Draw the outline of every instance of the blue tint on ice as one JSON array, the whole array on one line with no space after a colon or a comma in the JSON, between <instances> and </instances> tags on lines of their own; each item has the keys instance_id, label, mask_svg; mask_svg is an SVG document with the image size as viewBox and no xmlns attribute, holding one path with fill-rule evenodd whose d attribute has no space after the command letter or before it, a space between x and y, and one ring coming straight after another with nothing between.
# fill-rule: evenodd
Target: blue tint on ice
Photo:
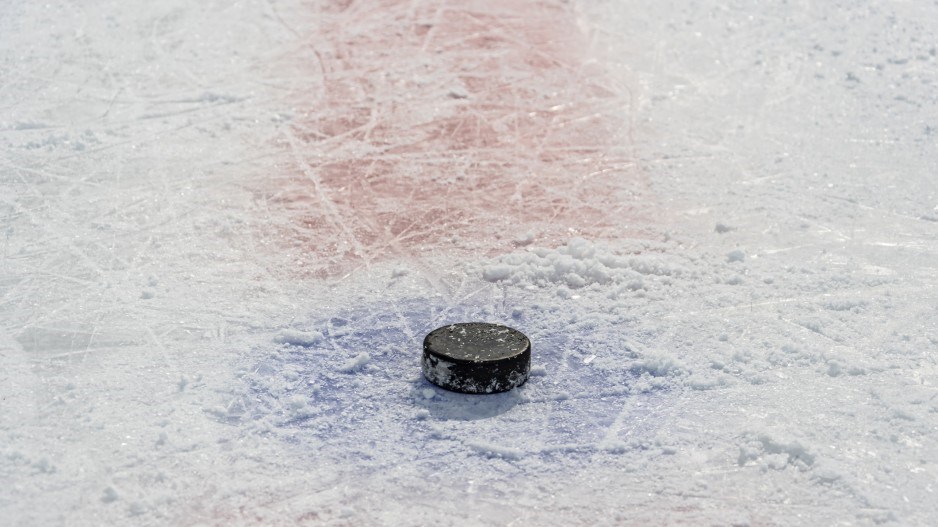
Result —
<instances>
[{"instance_id":1,"label":"blue tint on ice","mask_svg":"<svg viewBox=\"0 0 938 527\"><path fill-rule=\"evenodd\" d=\"M633 390L637 378L627 345L614 349L597 347L596 342L628 342L614 334L626 330L610 326L571 332L569 327L545 327L537 310L528 309L523 316L505 314L507 310L477 305L436 305L425 300L414 299L381 306L364 306L313 319L302 330L319 331L325 336L315 347L275 344L248 376L253 406L248 413L254 419L267 420L278 435L298 444L323 442L338 456L349 455L349 443L365 445L362 454L382 446L404 460L443 444L445 453L466 452L507 459L620 450L648 435L654 427L654 412L665 402L665 389ZM419 368L423 337L432 329L449 323L482 320L510 325L526 333L532 340L532 375L525 385L506 393L486 395L459 394L440 389L424 379ZM594 338L593 331L603 334L601 339Z\"/></svg>"}]
</instances>

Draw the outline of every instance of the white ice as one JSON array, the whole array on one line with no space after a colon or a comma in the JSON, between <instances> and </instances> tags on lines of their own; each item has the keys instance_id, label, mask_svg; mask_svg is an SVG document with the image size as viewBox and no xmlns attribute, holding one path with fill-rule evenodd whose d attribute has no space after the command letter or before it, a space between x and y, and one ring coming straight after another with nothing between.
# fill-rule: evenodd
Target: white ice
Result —
<instances>
[{"instance_id":1,"label":"white ice","mask_svg":"<svg viewBox=\"0 0 938 527\"><path fill-rule=\"evenodd\" d=\"M928 525L938 523L938 47L938 6L933 2L577 2L574 9L593 56L620 89L608 109L625 123L624 145L656 200L638 235L544 243L525 227L505 235L510 252L451 260L437 246L417 260L380 260L328 279L298 272L315 249L292 245L284 197L273 191L291 163L282 145L299 143L294 124L318 110L298 96L322 87L317 69L283 64L317 62L308 38L341 2L167 2L5 3L0 18L0 523L15 525L251 525L255 524L380 525ZM483 399L437 391L419 375L419 341L433 327L464 319L485 319L520 327L535 343L531 380L521 389ZM473 99L469 88L454 84L440 93L453 105ZM338 247L346 239L338 235L317 242Z\"/></svg>"}]
</instances>

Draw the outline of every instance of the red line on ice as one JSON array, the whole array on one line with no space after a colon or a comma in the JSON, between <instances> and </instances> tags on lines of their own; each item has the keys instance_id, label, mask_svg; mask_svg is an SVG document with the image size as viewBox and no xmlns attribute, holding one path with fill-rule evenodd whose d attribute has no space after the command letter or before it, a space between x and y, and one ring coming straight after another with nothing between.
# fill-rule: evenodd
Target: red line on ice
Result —
<instances>
[{"instance_id":1,"label":"red line on ice","mask_svg":"<svg viewBox=\"0 0 938 527\"><path fill-rule=\"evenodd\" d=\"M609 239L637 235L651 213L646 183L629 154L627 90L614 82L589 54L589 39L577 25L574 11L562 1L480 0L445 3L390 0L379 2L330 2L317 14L318 26L310 31L302 67L315 68L319 80L297 104L304 109L282 141L290 152L289 174L280 180L278 205L289 215L286 238L305 247L304 272L320 276L334 275L385 258L418 258L423 251L489 256L513 250L519 241L555 246L574 236Z\"/></svg>"}]
</instances>

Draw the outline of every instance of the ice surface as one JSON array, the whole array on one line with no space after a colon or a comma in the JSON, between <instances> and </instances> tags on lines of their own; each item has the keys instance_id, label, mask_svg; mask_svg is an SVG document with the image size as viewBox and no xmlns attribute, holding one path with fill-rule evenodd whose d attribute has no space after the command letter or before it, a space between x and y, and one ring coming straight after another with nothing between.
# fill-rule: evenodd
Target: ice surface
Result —
<instances>
[{"instance_id":1,"label":"ice surface","mask_svg":"<svg viewBox=\"0 0 938 527\"><path fill-rule=\"evenodd\" d=\"M313 55L304 66L317 81L295 97L294 103L304 109L279 141L290 163L266 181L263 192L277 191L267 198L280 210L284 234L296 249L301 270L318 276L340 274L389 258L423 262L422 255L443 251L453 259L494 255L528 243L559 244L578 234L603 238L639 235L650 211L645 177L635 168L623 112L625 87L585 54L588 36L578 29L570 7L549 2L533 7L524 2L470 2L459 6L386 0L379 9L366 2L318 12L316 31L300 31Z\"/></svg>"},{"instance_id":2,"label":"ice surface","mask_svg":"<svg viewBox=\"0 0 938 527\"><path fill-rule=\"evenodd\" d=\"M0 35L0 516L13 525L59 524L562 525L692 524L747 525L928 525L938 522L938 367L938 186L937 7L929 2L756 3L680 2L283 2L193 3L172 0L156 3L21 3L4 7ZM531 379L513 392L481 397L437 390L419 374L420 343L426 332L445 323L480 319L518 327L533 340Z\"/></svg>"}]
</instances>

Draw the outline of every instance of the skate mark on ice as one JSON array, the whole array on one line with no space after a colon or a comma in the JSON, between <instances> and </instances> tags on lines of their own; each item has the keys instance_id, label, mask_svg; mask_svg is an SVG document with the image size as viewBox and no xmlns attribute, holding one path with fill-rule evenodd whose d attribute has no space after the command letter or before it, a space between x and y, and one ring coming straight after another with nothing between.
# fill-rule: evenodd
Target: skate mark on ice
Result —
<instances>
[{"instance_id":1,"label":"skate mark on ice","mask_svg":"<svg viewBox=\"0 0 938 527\"><path fill-rule=\"evenodd\" d=\"M616 83L589 57L587 39L573 23L575 16L564 4L538 4L536 9L518 0L419 5L396 0L381 2L381 9L359 4L322 12L318 33L309 37L314 52L307 67L322 71L322 82L297 98L297 106L305 109L278 141L289 154L284 170L273 177L267 198L287 214L276 227L299 256L294 271L315 276L333 276L386 259L419 260L424 254L443 251L464 256L490 256L512 250L519 242L557 245L576 235L609 239L642 235L653 213L648 185L631 156L628 122L621 114L631 111L629 88Z\"/></svg>"}]
</instances>

